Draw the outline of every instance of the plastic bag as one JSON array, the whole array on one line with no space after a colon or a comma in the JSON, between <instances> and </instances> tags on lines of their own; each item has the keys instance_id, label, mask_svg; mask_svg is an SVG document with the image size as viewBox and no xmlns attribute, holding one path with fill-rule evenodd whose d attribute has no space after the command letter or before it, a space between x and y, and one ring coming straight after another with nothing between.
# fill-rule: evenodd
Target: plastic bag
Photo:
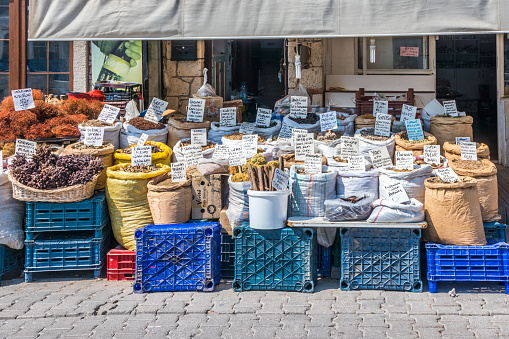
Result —
<instances>
[{"instance_id":1,"label":"plastic bag","mask_svg":"<svg viewBox=\"0 0 509 339\"><path fill-rule=\"evenodd\" d=\"M140 116L140 113L137 107L137 105L135 101L134 100L130 100L127 104L125 110L125 114L124 119L125 117L125 122L129 122L132 119Z\"/></svg>"},{"instance_id":2,"label":"plastic bag","mask_svg":"<svg viewBox=\"0 0 509 339\"><path fill-rule=\"evenodd\" d=\"M174 156L177 162L185 161L183 150L181 146L180 146L182 142L188 142L192 139L186 138L188 139L183 139L178 141L173 148ZM202 150L203 158L208 159L212 158L212 156L215 150L215 148L210 148L203 151ZM213 141L211 140L207 140L207 142Z\"/></svg>"},{"instance_id":3,"label":"plastic bag","mask_svg":"<svg viewBox=\"0 0 509 339\"><path fill-rule=\"evenodd\" d=\"M210 126L210 129L208 133L208 138L212 141L216 143L221 143L222 141L221 142L222 137L228 134L237 133L239 132L241 125L239 124L235 125L237 126L227 127L221 127L219 122L212 122Z\"/></svg>"},{"instance_id":4,"label":"plastic bag","mask_svg":"<svg viewBox=\"0 0 509 339\"><path fill-rule=\"evenodd\" d=\"M354 220L364 220L369 217L372 210L372 203L375 199L375 195L372 193L365 193L363 199L355 203L348 202L341 199L342 198L347 198L347 196L338 196L334 199L325 200L325 214L324 219L328 221L334 222Z\"/></svg>"},{"instance_id":5,"label":"plastic bag","mask_svg":"<svg viewBox=\"0 0 509 339\"><path fill-rule=\"evenodd\" d=\"M249 189L251 189L251 181L241 182L231 182L231 175L228 180L229 186L229 205L226 214L230 223L231 227L238 227L241 223L245 222L249 222L249 198L247 193Z\"/></svg>"},{"instance_id":6,"label":"plastic bag","mask_svg":"<svg viewBox=\"0 0 509 339\"><path fill-rule=\"evenodd\" d=\"M362 128L364 129L356 130L355 137L359 139L359 155L363 155L367 164L372 165L371 157L369 155L369 151L373 150L380 147L385 146L387 147L387 150L391 159L394 157L395 141L394 134L391 133L391 137L386 140L382 141L372 140L361 136L361 131L368 129L374 129L372 128Z\"/></svg>"},{"instance_id":7,"label":"plastic bag","mask_svg":"<svg viewBox=\"0 0 509 339\"><path fill-rule=\"evenodd\" d=\"M0 243L14 249L18 250L23 248L25 239L24 228L25 207L25 203L17 200L12 197L12 185L8 178L8 171L0 172L0 203L2 207L2 218L0 218Z\"/></svg>"},{"instance_id":8,"label":"plastic bag","mask_svg":"<svg viewBox=\"0 0 509 339\"><path fill-rule=\"evenodd\" d=\"M102 127L98 127L103 129L104 131L103 141L112 144L115 150L120 148L120 131L122 127L122 123L118 121L116 121L114 126ZM82 136L86 135L85 134L85 127L80 124L78 128Z\"/></svg>"},{"instance_id":9,"label":"plastic bag","mask_svg":"<svg viewBox=\"0 0 509 339\"><path fill-rule=\"evenodd\" d=\"M371 204L375 208L367 220L367 222L375 223L405 223L420 222L424 220L424 205L415 199L410 199L410 203L398 203L388 199L378 199Z\"/></svg>"},{"instance_id":10,"label":"plastic bag","mask_svg":"<svg viewBox=\"0 0 509 339\"><path fill-rule=\"evenodd\" d=\"M168 125L164 129L156 130L140 130L129 124L125 122L121 131L120 136L120 148L124 149L129 147L129 146L137 144L138 141L142 134L147 134L148 138L147 140L165 143L167 142L168 130Z\"/></svg>"},{"instance_id":11,"label":"plastic bag","mask_svg":"<svg viewBox=\"0 0 509 339\"><path fill-rule=\"evenodd\" d=\"M275 103L274 110L277 114L289 114L290 112L290 97L293 96L306 96L308 99L308 109L309 109L311 101L311 100L307 92L307 90L303 85L299 83L297 87L291 91L288 95L279 100Z\"/></svg>"},{"instance_id":12,"label":"plastic bag","mask_svg":"<svg viewBox=\"0 0 509 339\"><path fill-rule=\"evenodd\" d=\"M375 169L368 171L339 171L336 180L336 184L337 194L343 196L361 196L368 192L373 193L376 199L378 199L379 193L379 171Z\"/></svg>"},{"instance_id":13,"label":"plastic bag","mask_svg":"<svg viewBox=\"0 0 509 339\"><path fill-rule=\"evenodd\" d=\"M269 125L270 126L272 127L255 127L253 133L253 134L257 134L265 138L266 139L272 138L272 136L277 135L278 135L280 130L282 126L282 122L279 120L271 120L271 121ZM271 125L275 123L275 124L276 125L272 126Z\"/></svg>"},{"instance_id":14,"label":"plastic bag","mask_svg":"<svg viewBox=\"0 0 509 339\"><path fill-rule=\"evenodd\" d=\"M321 129L320 125L320 121L319 118L315 124L300 124L292 120L291 120L289 115L288 115L284 117L283 122L285 124L291 128L294 129L304 129L308 131L309 132L319 132ZM308 115L311 114L317 114L315 113L308 113Z\"/></svg>"},{"instance_id":15,"label":"plastic bag","mask_svg":"<svg viewBox=\"0 0 509 339\"><path fill-rule=\"evenodd\" d=\"M337 119L338 126L337 130L341 132L343 135L348 136L353 136L355 132L355 118L358 116L355 114L350 114L341 112L337 112L337 116L346 117L345 119Z\"/></svg>"},{"instance_id":16,"label":"plastic bag","mask_svg":"<svg viewBox=\"0 0 509 339\"><path fill-rule=\"evenodd\" d=\"M211 85L207 83L208 79L207 73L208 69L206 68L203 69L204 78L204 82L202 86L198 89L197 94L200 96L216 96L216 94L215 90Z\"/></svg>"},{"instance_id":17,"label":"plastic bag","mask_svg":"<svg viewBox=\"0 0 509 339\"><path fill-rule=\"evenodd\" d=\"M169 165L171 162L171 158L172 152L171 148L164 144L160 142L150 141L146 141L144 145L150 145L159 147L163 152L152 153L152 164L164 164ZM131 164L131 154L114 152L115 165L122 163L126 163ZM129 147L131 148L137 145L134 145Z\"/></svg>"},{"instance_id":18,"label":"plastic bag","mask_svg":"<svg viewBox=\"0 0 509 339\"><path fill-rule=\"evenodd\" d=\"M383 168L379 169L380 173L379 180L379 199L388 198L388 192L385 191L385 186L401 183L409 198L413 198L424 204L425 194L425 190L424 181L432 175L433 169L431 165L414 165L414 169L409 172L400 172L394 171L394 167Z\"/></svg>"}]
</instances>

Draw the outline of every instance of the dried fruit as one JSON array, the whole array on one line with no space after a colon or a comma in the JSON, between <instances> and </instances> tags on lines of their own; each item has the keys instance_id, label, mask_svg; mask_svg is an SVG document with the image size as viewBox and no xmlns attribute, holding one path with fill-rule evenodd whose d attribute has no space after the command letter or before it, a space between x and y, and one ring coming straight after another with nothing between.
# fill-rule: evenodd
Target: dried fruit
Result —
<instances>
[{"instance_id":1,"label":"dried fruit","mask_svg":"<svg viewBox=\"0 0 509 339\"><path fill-rule=\"evenodd\" d=\"M289 119L299 124L305 124L312 125L316 124L319 120L319 118L318 114L314 113L307 113L307 117L305 118L297 118L289 116Z\"/></svg>"},{"instance_id":2,"label":"dried fruit","mask_svg":"<svg viewBox=\"0 0 509 339\"><path fill-rule=\"evenodd\" d=\"M211 141L208 141L206 146L202 146L202 151L213 148L215 147L215 143ZM180 146L183 147L191 145L191 142L189 141L182 141Z\"/></svg>"}]
</instances>

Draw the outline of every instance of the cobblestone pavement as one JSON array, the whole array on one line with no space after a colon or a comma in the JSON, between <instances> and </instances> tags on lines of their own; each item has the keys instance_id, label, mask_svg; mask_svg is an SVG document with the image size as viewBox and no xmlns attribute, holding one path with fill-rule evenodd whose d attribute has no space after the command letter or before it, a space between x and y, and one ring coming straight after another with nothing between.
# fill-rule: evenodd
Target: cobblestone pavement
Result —
<instances>
[{"instance_id":1,"label":"cobblestone pavement","mask_svg":"<svg viewBox=\"0 0 509 339\"><path fill-rule=\"evenodd\" d=\"M488 284L483 288L472 288L473 284L439 284L439 294L371 291L344 292L338 289L339 281L330 278L319 280L315 293L311 294L288 292L234 292L228 284L220 284L213 293L180 292L172 293L133 294L130 282L109 282L105 280L95 280L88 276L53 276L35 280L28 285L21 279L3 280L0 289L0 338L165 338L187 338L191 337L210 338L325 338L330 336L334 338L476 338L509 337L509 297L503 293L503 286L493 283ZM447 293L452 287L456 287L457 297L451 297Z\"/></svg>"}]
</instances>

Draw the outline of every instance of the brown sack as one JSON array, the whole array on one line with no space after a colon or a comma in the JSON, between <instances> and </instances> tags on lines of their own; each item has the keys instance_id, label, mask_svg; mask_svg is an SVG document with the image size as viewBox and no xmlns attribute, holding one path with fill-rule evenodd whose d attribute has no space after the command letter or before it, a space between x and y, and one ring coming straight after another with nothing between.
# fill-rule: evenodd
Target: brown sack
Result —
<instances>
[{"instance_id":1,"label":"brown sack","mask_svg":"<svg viewBox=\"0 0 509 339\"><path fill-rule=\"evenodd\" d=\"M191 129L199 129L206 128L207 132L209 131L211 123L210 121L204 121L201 123L194 122L190 122L186 121L186 116L182 114L170 114L168 122L168 138L167 145L173 148L179 140L184 139L191 138Z\"/></svg>"},{"instance_id":2,"label":"brown sack","mask_svg":"<svg viewBox=\"0 0 509 339\"><path fill-rule=\"evenodd\" d=\"M166 173L149 181L147 185L147 197L151 212L154 224L167 224L184 223L190 220L192 195L191 184L191 179L181 182L175 183L172 181L170 173Z\"/></svg>"},{"instance_id":3,"label":"brown sack","mask_svg":"<svg viewBox=\"0 0 509 339\"><path fill-rule=\"evenodd\" d=\"M424 134L426 141L418 143L413 142L413 143L408 140L404 140L407 138L407 131L403 131L395 134L395 141L396 145L395 147L395 151L412 151L414 157L424 154L423 150L425 145L437 145L437 140L431 133L424 132Z\"/></svg>"},{"instance_id":4,"label":"brown sack","mask_svg":"<svg viewBox=\"0 0 509 339\"><path fill-rule=\"evenodd\" d=\"M372 114L367 114L365 115L361 115L356 117L354 122L355 126L355 131L356 131L363 128L370 127L375 127L376 118L374 118ZM396 119L393 115L392 118L391 123L391 127L392 129L392 124ZM372 117L370 118L366 118L366 116Z\"/></svg>"},{"instance_id":5,"label":"brown sack","mask_svg":"<svg viewBox=\"0 0 509 339\"><path fill-rule=\"evenodd\" d=\"M430 133L435 136L437 140L437 144L443 147L445 142L455 142L455 137L470 137L471 141L473 138L473 131L472 127L473 119L471 116L466 116L464 117L431 117ZM442 156L444 151L441 151Z\"/></svg>"},{"instance_id":6,"label":"brown sack","mask_svg":"<svg viewBox=\"0 0 509 339\"><path fill-rule=\"evenodd\" d=\"M496 166L490 161L486 159L481 160L482 168L476 169L466 169L461 166L461 160L456 159L449 161L449 165L457 174L465 176L474 177L477 181L477 186L482 216L482 220L485 222L493 222L498 221L502 218L498 213L498 193L497 170Z\"/></svg>"},{"instance_id":7,"label":"brown sack","mask_svg":"<svg viewBox=\"0 0 509 339\"><path fill-rule=\"evenodd\" d=\"M478 197L477 183L475 179L468 177L464 177L462 182L454 183L436 183L432 182L433 178L426 179L425 184L425 214L428 224L427 228L423 230L423 239L426 241L449 245L468 246L477 246L486 245L486 241Z\"/></svg>"},{"instance_id":8,"label":"brown sack","mask_svg":"<svg viewBox=\"0 0 509 339\"><path fill-rule=\"evenodd\" d=\"M113 165L113 160L114 146L109 142L104 148L94 149L74 149L72 146L79 143L74 143L66 146L63 152L63 155L90 155L95 156L102 159L105 168L100 174L96 183L95 190L103 189L106 185L106 181L107 177L106 172L106 168Z\"/></svg>"},{"instance_id":9,"label":"brown sack","mask_svg":"<svg viewBox=\"0 0 509 339\"><path fill-rule=\"evenodd\" d=\"M444 149L445 156L448 161L452 161L454 159L461 159L461 146L456 144L455 140L454 142L445 142L443 146L443 151ZM478 160L486 159L489 160L490 158L490 152L489 148L486 144L482 143L476 143Z\"/></svg>"}]
</instances>

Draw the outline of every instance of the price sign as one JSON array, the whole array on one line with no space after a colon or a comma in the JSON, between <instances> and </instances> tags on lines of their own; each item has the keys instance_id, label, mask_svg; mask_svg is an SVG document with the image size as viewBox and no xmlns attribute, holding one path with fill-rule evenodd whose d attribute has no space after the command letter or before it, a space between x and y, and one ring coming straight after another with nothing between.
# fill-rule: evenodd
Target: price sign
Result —
<instances>
[{"instance_id":1,"label":"price sign","mask_svg":"<svg viewBox=\"0 0 509 339\"><path fill-rule=\"evenodd\" d=\"M345 136L341 136L341 149L340 153L341 155L346 157L351 156L355 156L359 155L359 139L354 137Z\"/></svg>"},{"instance_id":2,"label":"price sign","mask_svg":"<svg viewBox=\"0 0 509 339\"><path fill-rule=\"evenodd\" d=\"M401 113L400 121L404 122L402 121L412 120L416 119L417 107L409 105L403 104L402 108Z\"/></svg>"},{"instance_id":3,"label":"price sign","mask_svg":"<svg viewBox=\"0 0 509 339\"><path fill-rule=\"evenodd\" d=\"M271 120L272 116L272 110L270 109L258 108L257 112L256 121L256 126L263 127L269 127L270 125Z\"/></svg>"},{"instance_id":4,"label":"price sign","mask_svg":"<svg viewBox=\"0 0 509 339\"><path fill-rule=\"evenodd\" d=\"M380 136L390 137L391 133L390 131L391 129L391 124L392 118L389 114L385 114L379 113L376 116L375 128L374 133L375 135Z\"/></svg>"},{"instance_id":5,"label":"price sign","mask_svg":"<svg viewBox=\"0 0 509 339\"><path fill-rule=\"evenodd\" d=\"M278 168L276 168L272 182L272 186L275 190L279 191L288 190L288 187L289 175L285 173L285 172Z\"/></svg>"},{"instance_id":6,"label":"price sign","mask_svg":"<svg viewBox=\"0 0 509 339\"><path fill-rule=\"evenodd\" d=\"M457 117L458 116L457 105L456 107L456 102L455 100L451 100L449 101L444 101L443 104L445 114L453 117Z\"/></svg>"},{"instance_id":7,"label":"price sign","mask_svg":"<svg viewBox=\"0 0 509 339\"><path fill-rule=\"evenodd\" d=\"M252 134L250 135L246 135L242 136L242 145L245 152L245 156L246 158L250 158L251 157L257 153L257 145L258 135L256 134Z\"/></svg>"},{"instance_id":8,"label":"price sign","mask_svg":"<svg viewBox=\"0 0 509 339\"><path fill-rule=\"evenodd\" d=\"M348 159L348 170L353 171L365 171L365 161L364 156L361 156L358 155L354 156L348 156L347 161Z\"/></svg>"},{"instance_id":9,"label":"price sign","mask_svg":"<svg viewBox=\"0 0 509 339\"><path fill-rule=\"evenodd\" d=\"M241 166L245 164L246 162L246 158L245 153L242 147L232 147L231 149L230 147L229 160L229 165L232 166Z\"/></svg>"},{"instance_id":10,"label":"price sign","mask_svg":"<svg viewBox=\"0 0 509 339\"><path fill-rule=\"evenodd\" d=\"M376 117L377 117L378 114L388 114L388 101L374 100L373 103L373 116Z\"/></svg>"},{"instance_id":11,"label":"price sign","mask_svg":"<svg viewBox=\"0 0 509 339\"><path fill-rule=\"evenodd\" d=\"M411 151L396 151L395 161L396 163L396 168L400 169L409 170L413 170L414 166L414 161L413 152Z\"/></svg>"},{"instance_id":12,"label":"price sign","mask_svg":"<svg viewBox=\"0 0 509 339\"><path fill-rule=\"evenodd\" d=\"M305 137L304 135L297 135L297 136L294 141L295 149L295 160L298 161L305 161L306 155L307 154L314 154L314 146L313 139L308 137L306 133Z\"/></svg>"},{"instance_id":13,"label":"price sign","mask_svg":"<svg viewBox=\"0 0 509 339\"><path fill-rule=\"evenodd\" d=\"M438 100L434 99L426 105L423 109L428 115L432 117L432 116L441 115L445 113L444 108L440 103Z\"/></svg>"},{"instance_id":14,"label":"price sign","mask_svg":"<svg viewBox=\"0 0 509 339\"><path fill-rule=\"evenodd\" d=\"M98 146L102 146L104 137L104 129L99 127L86 127L85 132L85 137L83 143L86 145Z\"/></svg>"},{"instance_id":15,"label":"price sign","mask_svg":"<svg viewBox=\"0 0 509 339\"><path fill-rule=\"evenodd\" d=\"M142 166L151 165L152 163L152 147L150 146L136 146L131 148L131 166Z\"/></svg>"},{"instance_id":16,"label":"price sign","mask_svg":"<svg viewBox=\"0 0 509 339\"><path fill-rule=\"evenodd\" d=\"M295 139L299 136L308 136L308 131L304 129L292 129L292 143L293 145L295 143Z\"/></svg>"},{"instance_id":17,"label":"price sign","mask_svg":"<svg viewBox=\"0 0 509 339\"><path fill-rule=\"evenodd\" d=\"M157 123L161 120L162 116L168 105L168 102L162 100L154 97L150 105L145 114L144 119Z\"/></svg>"},{"instance_id":18,"label":"price sign","mask_svg":"<svg viewBox=\"0 0 509 339\"><path fill-rule=\"evenodd\" d=\"M419 47L407 47L401 46L400 49L400 56L414 57L418 57L419 55Z\"/></svg>"},{"instance_id":19,"label":"price sign","mask_svg":"<svg viewBox=\"0 0 509 339\"><path fill-rule=\"evenodd\" d=\"M477 161L477 147L475 142L464 142L460 144L461 152L461 160L468 160Z\"/></svg>"},{"instance_id":20,"label":"price sign","mask_svg":"<svg viewBox=\"0 0 509 339\"><path fill-rule=\"evenodd\" d=\"M447 168L437 169L433 171L436 175L438 175L441 180L445 182L449 182L453 183L456 182L460 182L461 180L458 176L450 167L445 167Z\"/></svg>"},{"instance_id":21,"label":"price sign","mask_svg":"<svg viewBox=\"0 0 509 339\"><path fill-rule=\"evenodd\" d=\"M374 168L386 167L387 166L392 166L393 164L387 149L385 146L383 146L369 151L369 155L371 159Z\"/></svg>"},{"instance_id":22,"label":"price sign","mask_svg":"<svg viewBox=\"0 0 509 339\"><path fill-rule=\"evenodd\" d=\"M337 112L333 111L329 111L331 112L327 112L320 114L320 120L321 130L322 132L330 130L336 130L338 127L337 116Z\"/></svg>"},{"instance_id":23,"label":"price sign","mask_svg":"<svg viewBox=\"0 0 509 339\"><path fill-rule=\"evenodd\" d=\"M386 193L385 195L389 198L388 199L398 203L402 203L409 202L410 200L402 184L398 182L399 183L387 184L389 185L384 185L384 189Z\"/></svg>"},{"instance_id":24,"label":"price sign","mask_svg":"<svg viewBox=\"0 0 509 339\"><path fill-rule=\"evenodd\" d=\"M196 122L203 122L204 113L205 107L205 100L203 99L198 99L190 98L188 102L187 119L187 121Z\"/></svg>"},{"instance_id":25,"label":"price sign","mask_svg":"<svg viewBox=\"0 0 509 339\"><path fill-rule=\"evenodd\" d=\"M173 182L183 182L187 180L185 162L178 162L176 163L171 163L171 177Z\"/></svg>"},{"instance_id":26,"label":"price sign","mask_svg":"<svg viewBox=\"0 0 509 339\"><path fill-rule=\"evenodd\" d=\"M194 145L207 146L207 132L205 128L201 129L192 129L191 132L191 144Z\"/></svg>"},{"instance_id":27,"label":"price sign","mask_svg":"<svg viewBox=\"0 0 509 339\"><path fill-rule=\"evenodd\" d=\"M239 132L241 134L249 135L253 133L255 126L255 124L253 123L243 122L241 125Z\"/></svg>"},{"instance_id":28,"label":"price sign","mask_svg":"<svg viewBox=\"0 0 509 339\"><path fill-rule=\"evenodd\" d=\"M216 145L214 149L214 152L212 157L213 159L226 160L229 158L230 149L229 148L227 145Z\"/></svg>"},{"instance_id":29,"label":"price sign","mask_svg":"<svg viewBox=\"0 0 509 339\"><path fill-rule=\"evenodd\" d=\"M236 126L237 112L237 108L235 107L231 107L229 108L221 108L220 111L220 127L232 127Z\"/></svg>"},{"instance_id":30,"label":"price sign","mask_svg":"<svg viewBox=\"0 0 509 339\"><path fill-rule=\"evenodd\" d=\"M439 165L440 163L440 146L438 145L424 145L423 154L424 161L429 164L434 164Z\"/></svg>"},{"instance_id":31,"label":"price sign","mask_svg":"<svg viewBox=\"0 0 509 339\"><path fill-rule=\"evenodd\" d=\"M414 141L421 140L425 139L424 133L422 128L421 121L417 119L413 119L415 120L409 120L405 121L407 133L409 140Z\"/></svg>"},{"instance_id":32,"label":"price sign","mask_svg":"<svg viewBox=\"0 0 509 339\"><path fill-rule=\"evenodd\" d=\"M111 105L105 104L100 114L97 119L98 120L111 124L115 121L120 111L120 108Z\"/></svg>"},{"instance_id":33,"label":"price sign","mask_svg":"<svg viewBox=\"0 0 509 339\"><path fill-rule=\"evenodd\" d=\"M138 140L137 145L138 146L144 146L146 142L147 141L149 136L147 134L143 133Z\"/></svg>"},{"instance_id":34,"label":"price sign","mask_svg":"<svg viewBox=\"0 0 509 339\"><path fill-rule=\"evenodd\" d=\"M307 116L308 98L308 97L304 96L291 96L290 101L290 116L296 118L304 118L304 120Z\"/></svg>"},{"instance_id":35,"label":"price sign","mask_svg":"<svg viewBox=\"0 0 509 339\"><path fill-rule=\"evenodd\" d=\"M182 147L182 148L184 155L185 164L186 168L197 165L199 160L203 158L203 154L202 149L200 145L189 145Z\"/></svg>"},{"instance_id":36,"label":"price sign","mask_svg":"<svg viewBox=\"0 0 509 339\"><path fill-rule=\"evenodd\" d=\"M33 108L35 108L35 106L31 88L28 88L24 89L14 90L10 93L12 94L15 111L25 110Z\"/></svg>"},{"instance_id":37,"label":"price sign","mask_svg":"<svg viewBox=\"0 0 509 339\"><path fill-rule=\"evenodd\" d=\"M322 155L320 154L306 154L305 157L304 166L305 172L310 173L322 173L322 161L321 163Z\"/></svg>"},{"instance_id":38,"label":"price sign","mask_svg":"<svg viewBox=\"0 0 509 339\"><path fill-rule=\"evenodd\" d=\"M37 143L35 142L23 139L16 139L15 152L15 154L19 155L23 155L28 159L26 160L31 160L32 156L36 153Z\"/></svg>"},{"instance_id":39,"label":"price sign","mask_svg":"<svg viewBox=\"0 0 509 339\"><path fill-rule=\"evenodd\" d=\"M466 142L471 142L471 141L470 137L456 137L455 140L456 138L456 143L457 145L461 145L461 143Z\"/></svg>"},{"instance_id":40,"label":"price sign","mask_svg":"<svg viewBox=\"0 0 509 339\"><path fill-rule=\"evenodd\" d=\"M292 134L292 128L287 124L283 122L282 127L279 133L278 138L279 141L283 141L290 142L291 144L293 132Z\"/></svg>"}]
</instances>

